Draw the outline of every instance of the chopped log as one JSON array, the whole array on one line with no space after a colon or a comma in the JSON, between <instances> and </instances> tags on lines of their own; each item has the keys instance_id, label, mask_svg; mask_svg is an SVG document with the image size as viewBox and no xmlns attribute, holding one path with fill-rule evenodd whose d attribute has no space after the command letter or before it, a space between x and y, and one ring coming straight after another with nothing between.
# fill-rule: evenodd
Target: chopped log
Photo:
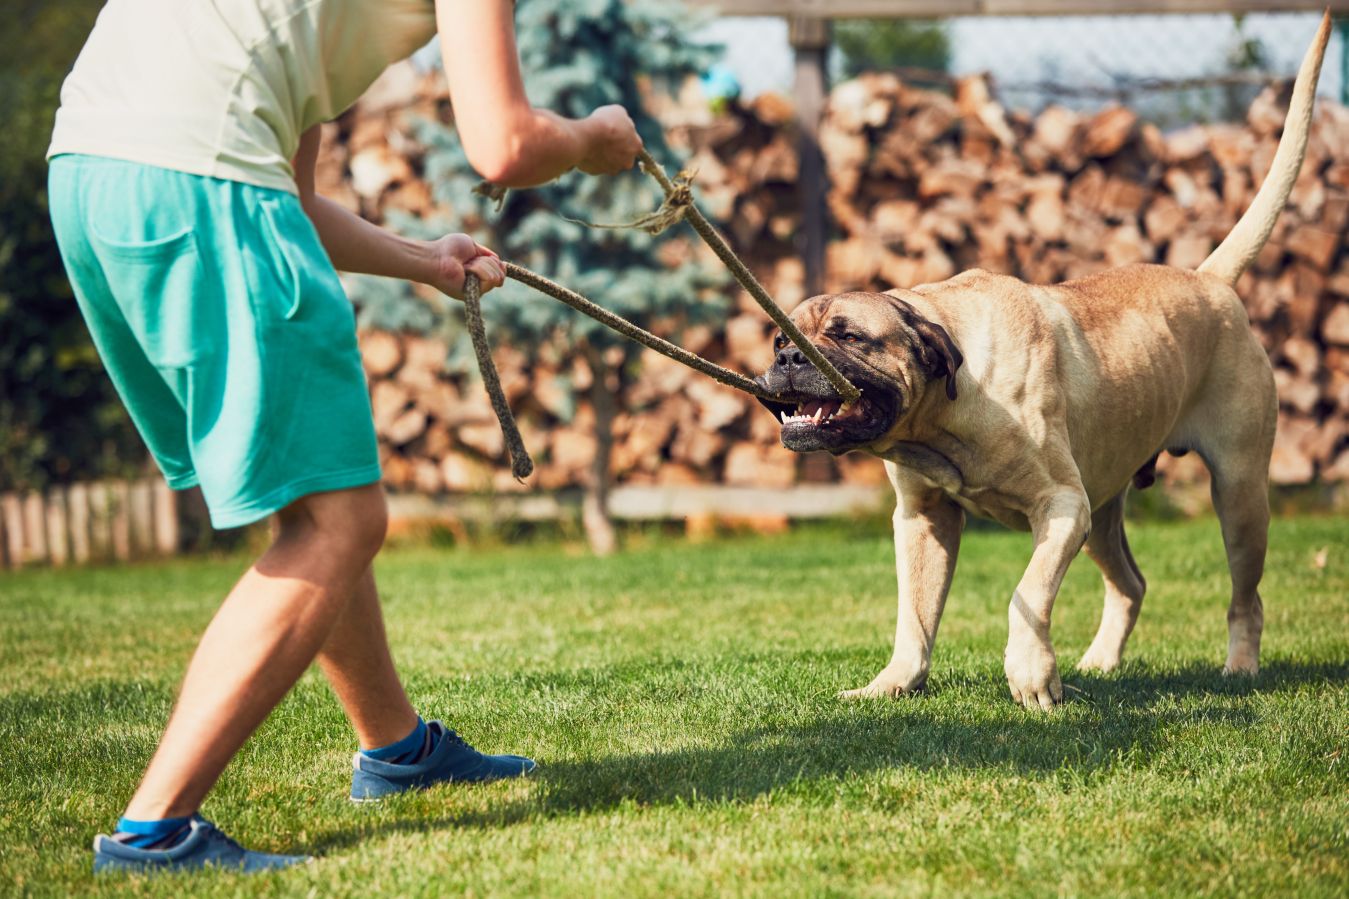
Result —
<instances>
[{"instance_id":1,"label":"chopped log","mask_svg":"<svg viewBox=\"0 0 1349 899\"><path fill-rule=\"evenodd\" d=\"M709 431L715 432L727 427L741 418L747 409L747 397L740 392L709 381L703 381L695 392L690 391L699 407L698 425Z\"/></svg>"},{"instance_id":2,"label":"chopped log","mask_svg":"<svg viewBox=\"0 0 1349 899\"><path fill-rule=\"evenodd\" d=\"M416 458L411 461L413 466L412 477L412 486L418 493L426 495L434 495L441 492L443 488L443 481L440 468L436 463L429 459L423 458Z\"/></svg>"},{"instance_id":3,"label":"chopped log","mask_svg":"<svg viewBox=\"0 0 1349 899\"><path fill-rule=\"evenodd\" d=\"M572 475L576 475L587 471L594 460L598 445L595 435L591 430L571 427L558 429L554 434L550 464Z\"/></svg>"},{"instance_id":4,"label":"chopped log","mask_svg":"<svg viewBox=\"0 0 1349 899\"><path fill-rule=\"evenodd\" d=\"M1284 368L1275 368L1274 375L1278 396L1281 403L1304 415L1311 415L1320 401L1321 390L1315 381L1298 375Z\"/></svg>"},{"instance_id":5,"label":"chopped log","mask_svg":"<svg viewBox=\"0 0 1349 899\"><path fill-rule=\"evenodd\" d=\"M1337 416L1326 420L1308 437L1304 439L1303 447L1314 462L1323 467L1331 464L1336 457L1339 448L1349 436L1349 417Z\"/></svg>"},{"instance_id":6,"label":"chopped log","mask_svg":"<svg viewBox=\"0 0 1349 899\"><path fill-rule=\"evenodd\" d=\"M927 201L941 196L952 195L963 197L972 197L978 189L983 180L983 173L980 166L957 159L951 159L932 166L923 173L918 186L918 196Z\"/></svg>"},{"instance_id":7,"label":"chopped log","mask_svg":"<svg viewBox=\"0 0 1349 899\"><path fill-rule=\"evenodd\" d=\"M1321 368L1321 352L1315 343L1306 338L1295 336L1289 338L1283 345L1281 351L1282 358L1288 361L1302 378L1313 379Z\"/></svg>"},{"instance_id":8,"label":"chopped log","mask_svg":"<svg viewBox=\"0 0 1349 899\"><path fill-rule=\"evenodd\" d=\"M358 336L363 365L368 376L372 378L382 378L394 372L402 362L403 356L401 343L396 334L380 331L365 331Z\"/></svg>"},{"instance_id":9,"label":"chopped log","mask_svg":"<svg viewBox=\"0 0 1349 899\"><path fill-rule=\"evenodd\" d=\"M393 491L402 491L410 489L414 483L414 466L412 461L403 456L394 454L383 462L383 483Z\"/></svg>"},{"instance_id":10,"label":"chopped log","mask_svg":"<svg viewBox=\"0 0 1349 899\"><path fill-rule=\"evenodd\" d=\"M1324 231L1309 224L1295 229L1286 242L1287 249L1296 256L1304 259L1322 271L1328 271L1331 263L1340 248L1341 240L1338 234Z\"/></svg>"},{"instance_id":11,"label":"chopped log","mask_svg":"<svg viewBox=\"0 0 1349 899\"><path fill-rule=\"evenodd\" d=\"M1041 112L1035 121L1033 141L1045 150L1066 171L1075 171L1081 167L1081 157L1077 149L1079 145L1077 138L1081 124L1081 117L1076 113L1061 106L1051 105Z\"/></svg>"},{"instance_id":12,"label":"chopped log","mask_svg":"<svg viewBox=\"0 0 1349 899\"><path fill-rule=\"evenodd\" d=\"M1349 302L1341 300L1334 305L1322 324L1321 333L1324 340L1328 343L1344 346L1349 346Z\"/></svg>"},{"instance_id":13,"label":"chopped log","mask_svg":"<svg viewBox=\"0 0 1349 899\"><path fill-rule=\"evenodd\" d=\"M771 362L773 354L771 342L767 336L767 319L762 315L744 314L735 317L726 323L725 334L727 357L743 371L758 373L764 371Z\"/></svg>"},{"instance_id":14,"label":"chopped log","mask_svg":"<svg viewBox=\"0 0 1349 899\"><path fill-rule=\"evenodd\" d=\"M1207 129L1198 125L1191 125L1169 133L1165 138L1165 161L1170 164L1182 164L1197 160L1208 152L1210 139Z\"/></svg>"},{"instance_id":15,"label":"chopped log","mask_svg":"<svg viewBox=\"0 0 1349 899\"><path fill-rule=\"evenodd\" d=\"M352 187L358 195L367 200L377 200L392 185L410 180L414 177L414 172L406 160L397 154L387 145L376 145L353 154L348 164Z\"/></svg>"},{"instance_id":16,"label":"chopped log","mask_svg":"<svg viewBox=\"0 0 1349 899\"><path fill-rule=\"evenodd\" d=\"M1165 243L1181 232L1189 219L1175 198L1167 194L1160 194L1153 199L1145 212L1143 222L1149 239L1158 244Z\"/></svg>"},{"instance_id":17,"label":"chopped log","mask_svg":"<svg viewBox=\"0 0 1349 899\"><path fill-rule=\"evenodd\" d=\"M679 424L670 448L671 456L675 461L688 464L698 469L705 469L710 466L714 458L726 448L726 439L718 434L707 431L697 426L696 422L689 421Z\"/></svg>"},{"instance_id":18,"label":"chopped log","mask_svg":"<svg viewBox=\"0 0 1349 899\"><path fill-rule=\"evenodd\" d=\"M405 411L396 418L380 433L392 446L399 447L411 442L422 435L426 431L427 423L427 416L421 409L415 407Z\"/></svg>"},{"instance_id":19,"label":"chopped log","mask_svg":"<svg viewBox=\"0 0 1349 899\"><path fill-rule=\"evenodd\" d=\"M394 381L384 380L375 383L371 396L373 420L377 435L386 437L407 408L410 401L409 389Z\"/></svg>"},{"instance_id":20,"label":"chopped log","mask_svg":"<svg viewBox=\"0 0 1349 899\"><path fill-rule=\"evenodd\" d=\"M1148 188L1142 184L1119 176L1109 176L1101 189L1097 208L1110 219L1119 221L1141 215L1149 194Z\"/></svg>"},{"instance_id":21,"label":"chopped log","mask_svg":"<svg viewBox=\"0 0 1349 899\"><path fill-rule=\"evenodd\" d=\"M1146 242L1135 220L1129 220L1111 230L1108 235L1104 248L1105 259L1113 268L1145 261L1152 259L1154 252L1152 246Z\"/></svg>"},{"instance_id":22,"label":"chopped log","mask_svg":"<svg viewBox=\"0 0 1349 899\"><path fill-rule=\"evenodd\" d=\"M1026 220L1035 237L1044 242L1055 242L1063 239L1066 222L1065 206L1060 189L1037 190L1026 208Z\"/></svg>"},{"instance_id":23,"label":"chopped log","mask_svg":"<svg viewBox=\"0 0 1349 899\"><path fill-rule=\"evenodd\" d=\"M1081 138L1082 153L1088 157L1103 157L1112 156L1119 152L1136 131L1138 120L1136 113L1124 107L1114 106L1101 111L1086 122Z\"/></svg>"},{"instance_id":24,"label":"chopped log","mask_svg":"<svg viewBox=\"0 0 1349 899\"><path fill-rule=\"evenodd\" d=\"M1322 478L1329 483L1335 483L1349 481L1349 446L1340 452L1335 461L1326 467L1321 473Z\"/></svg>"},{"instance_id":25,"label":"chopped log","mask_svg":"<svg viewBox=\"0 0 1349 899\"><path fill-rule=\"evenodd\" d=\"M733 444L727 454L724 473L725 482L732 485L784 488L794 484L797 456L785 447L777 446L761 446L745 442Z\"/></svg>"},{"instance_id":26,"label":"chopped log","mask_svg":"<svg viewBox=\"0 0 1349 899\"><path fill-rule=\"evenodd\" d=\"M1314 423L1307 419L1285 419L1281 417L1270 465L1270 479L1274 484L1285 485L1306 483L1314 477L1315 469L1311 455L1299 445L1303 439L1311 435L1315 427Z\"/></svg>"},{"instance_id":27,"label":"chopped log","mask_svg":"<svg viewBox=\"0 0 1349 899\"><path fill-rule=\"evenodd\" d=\"M1165 261L1166 265L1188 270L1197 269L1208 257L1214 249L1214 243L1207 234L1190 232L1176 236L1168 246Z\"/></svg>"},{"instance_id":28,"label":"chopped log","mask_svg":"<svg viewBox=\"0 0 1349 899\"><path fill-rule=\"evenodd\" d=\"M504 451L504 441L499 425L494 421L481 423L461 425L457 431L457 437L460 444L476 452L487 459L498 459Z\"/></svg>"},{"instance_id":29,"label":"chopped log","mask_svg":"<svg viewBox=\"0 0 1349 899\"><path fill-rule=\"evenodd\" d=\"M452 492L480 492L492 483L492 468L462 453L450 452L440 462L439 469L444 488Z\"/></svg>"}]
</instances>

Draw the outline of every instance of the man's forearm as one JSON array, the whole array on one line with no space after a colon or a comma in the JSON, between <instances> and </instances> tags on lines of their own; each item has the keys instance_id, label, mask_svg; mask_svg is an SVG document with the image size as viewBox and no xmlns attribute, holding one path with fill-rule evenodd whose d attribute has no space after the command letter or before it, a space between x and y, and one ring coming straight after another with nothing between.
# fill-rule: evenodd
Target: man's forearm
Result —
<instances>
[{"instance_id":1,"label":"man's forearm","mask_svg":"<svg viewBox=\"0 0 1349 899\"><path fill-rule=\"evenodd\" d=\"M547 110L527 109L520 116L519 120L496 130L493 141L466 145L470 163L488 180L506 187L525 188L544 184L577 167L589 152L591 140L590 127L586 120L569 119Z\"/></svg>"},{"instance_id":2,"label":"man's forearm","mask_svg":"<svg viewBox=\"0 0 1349 899\"><path fill-rule=\"evenodd\" d=\"M385 276L426 283L435 282L439 275L437 259L427 243L396 235L365 220L336 203L316 194L301 198L305 211L314 225L334 267L341 271Z\"/></svg>"}]
</instances>

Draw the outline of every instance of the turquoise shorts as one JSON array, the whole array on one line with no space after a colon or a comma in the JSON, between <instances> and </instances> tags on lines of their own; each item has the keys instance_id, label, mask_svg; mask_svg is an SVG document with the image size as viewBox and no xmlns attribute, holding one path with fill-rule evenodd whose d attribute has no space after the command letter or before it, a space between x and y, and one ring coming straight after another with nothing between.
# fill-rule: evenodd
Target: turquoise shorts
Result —
<instances>
[{"instance_id":1,"label":"turquoise shorts","mask_svg":"<svg viewBox=\"0 0 1349 899\"><path fill-rule=\"evenodd\" d=\"M80 307L112 381L171 487L181 489L200 484L215 527L237 527L257 521L308 494L367 485L380 480L376 438L351 307L316 232L296 197L286 192L106 158L62 154L52 160L49 173L50 210L57 240Z\"/></svg>"}]
</instances>

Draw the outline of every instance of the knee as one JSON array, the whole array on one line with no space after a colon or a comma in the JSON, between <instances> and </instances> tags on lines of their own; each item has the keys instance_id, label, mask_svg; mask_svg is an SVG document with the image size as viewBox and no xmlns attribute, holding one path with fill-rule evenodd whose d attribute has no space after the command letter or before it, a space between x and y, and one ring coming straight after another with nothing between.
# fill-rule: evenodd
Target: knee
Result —
<instances>
[{"instance_id":1,"label":"knee","mask_svg":"<svg viewBox=\"0 0 1349 899\"><path fill-rule=\"evenodd\" d=\"M278 539L296 539L314 544L315 550L349 562L360 571L369 565L385 542L388 525L387 505L382 489L374 486L312 495L298 501L278 516Z\"/></svg>"}]
</instances>

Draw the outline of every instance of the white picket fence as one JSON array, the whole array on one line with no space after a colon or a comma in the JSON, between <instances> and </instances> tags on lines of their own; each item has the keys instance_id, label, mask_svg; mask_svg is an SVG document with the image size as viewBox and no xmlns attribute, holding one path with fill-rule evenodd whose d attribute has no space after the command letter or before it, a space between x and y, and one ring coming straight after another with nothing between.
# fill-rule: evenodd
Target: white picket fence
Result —
<instances>
[{"instance_id":1,"label":"white picket fence","mask_svg":"<svg viewBox=\"0 0 1349 899\"><path fill-rule=\"evenodd\" d=\"M0 495L0 563L12 569L34 564L65 565L174 555L179 550L180 534L176 495L160 477L129 481L102 481L54 487L43 493L8 493Z\"/></svg>"}]
</instances>

